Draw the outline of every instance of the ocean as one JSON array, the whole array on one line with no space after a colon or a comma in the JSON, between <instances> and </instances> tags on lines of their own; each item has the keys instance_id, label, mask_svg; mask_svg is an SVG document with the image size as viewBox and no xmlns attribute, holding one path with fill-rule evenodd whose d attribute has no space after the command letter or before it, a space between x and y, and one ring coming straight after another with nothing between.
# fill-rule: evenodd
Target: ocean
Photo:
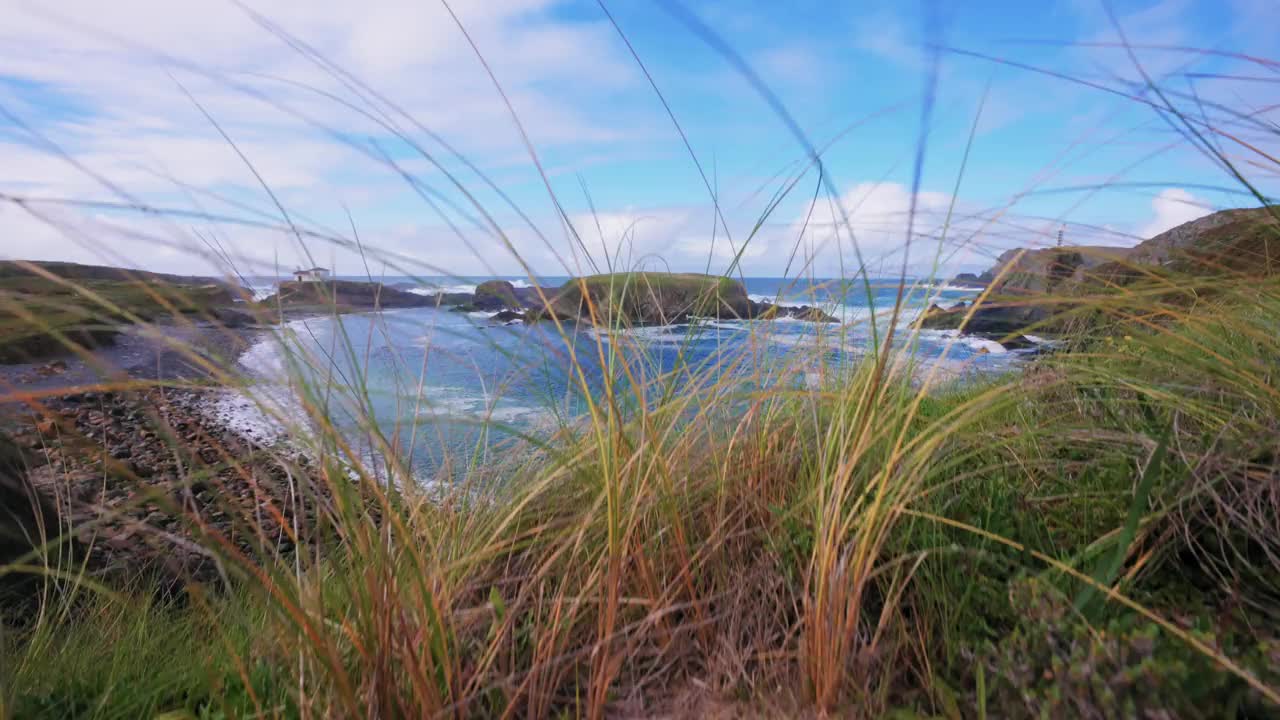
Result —
<instances>
[{"instance_id":1,"label":"ocean","mask_svg":"<svg viewBox=\"0 0 1280 720\"><path fill-rule=\"evenodd\" d=\"M898 280L871 280L871 295L863 282L777 278L745 278L745 289L754 300L818 306L843 321L839 324L793 320L698 320L680 324L634 328L611 333L580 327L561 338L552 324L498 324L486 313L466 313L434 308L414 308L295 320L285 323L274 336L261 340L241 357L239 370L252 382L251 392L227 395L216 412L243 433L268 442L286 432L269 414L301 416L298 377L312 388L336 388L311 398L363 453L374 451L367 429L368 417L409 458L416 477L438 479L444 468L482 462L512 435L542 436L582 414L584 393L597 392L605 375L624 376L609 351L626 349L634 382L666 383L669 391L679 392L681 382L724 374L751 385L769 376L813 384L862 358L873 344L871 304L875 306L877 336L882 342L899 289ZM1004 372L1022 362L1029 351L1009 351L993 341L957 335L954 331L909 331L910 322L932 302L947 306L973 297L976 291L937 283L919 283L906 287L894 346L910 351L922 366L945 363L950 376ZM380 282L423 294L470 291L485 278L385 277ZM252 289L261 296L269 295L274 285L266 281ZM538 278L542 286L559 286L568 278ZM507 277L514 285L529 285L527 278Z\"/></svg>"}]
</instances>

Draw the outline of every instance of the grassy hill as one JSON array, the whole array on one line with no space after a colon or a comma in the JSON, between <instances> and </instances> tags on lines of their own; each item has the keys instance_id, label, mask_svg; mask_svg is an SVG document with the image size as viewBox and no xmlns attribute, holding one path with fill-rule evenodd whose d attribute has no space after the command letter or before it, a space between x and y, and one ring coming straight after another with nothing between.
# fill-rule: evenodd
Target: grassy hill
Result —
<instances>
[{"instance_id":1,"label":"grassy hill","mask_svg":"<svg viewBox=\"0 0 1280 720\"><path fill-rule=\"evenodd\" d=\"M69 352L69 348L76 346L94 347L111 343L120 325L186 315L212 319L218 309L232 306L236 297L231 287L210 278L174 276L68 263L38 263L37 267L54 276L50 277L13 262L0 262L0 335L6 339L0 347L0 363L27 362Z\"/></svg>"}]
</instances>

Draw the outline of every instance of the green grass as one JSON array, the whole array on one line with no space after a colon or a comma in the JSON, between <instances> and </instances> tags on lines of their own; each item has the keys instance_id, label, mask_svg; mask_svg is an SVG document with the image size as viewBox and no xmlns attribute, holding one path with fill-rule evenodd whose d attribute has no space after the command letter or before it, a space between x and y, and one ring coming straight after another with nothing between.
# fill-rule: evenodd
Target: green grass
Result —
<instances>
[{"instance_id":1,"label":"green grass","mask_svg":"<svg viewBox=\"0 0 1280 720\"><path fill-rule=\"evenodd\" d=\"M446 498L422 494L406 475L393 495L372 467L332 462L345 438L326 427L321 391L362 403L350 386L304 387L322 464L297 471L335 500L315 522L331 541L320 555L279 553L272 544L232 552L214 533L204 539L230 569L234 592L202 587L185 606L161 606L132 592L103 596L81 589L78 603L48 602L48 615L7 635L4 697L12 717L123 717L182 711L198 717L327 714L607 714L626 696L641 693L654 711L694 680L719 702L877 714L894 709L929 714L1128 714L1148 705L1213 714L1270 712L1277 637L1274 511L1264 484L1278 472L1272 446L1280 434L1280 342L1272 328L1280 303L1270 284L1221 283L1213 299L1191 309L1169 300L1166 323L1105 324L1024 370L961 385L941 385L891 357L825 367L817 387L785 382L796 356L766 370L774 379L750 388L727 384L717 368L654 376L642 349L617 336L605 357L610 378L647 378L607 385L582 419L529 439L501 465L475 466Z\"/></svg>"},{"instance_id":2,"label":"green grass","mask_svg":"<svg viewBox=\"0 0 1280 720\"><path fill-rule=\"evenodd\" d=\"M231 304L232 294L221 286L186 286L149 283L137 280L71 280L33 276L0 277L0 333L6 340L0 352L0 362L24 362L66 353L74 345L95 345L109 343L118 324L154 321L167 317L208 315L211 310Z\"/></svg>"},{"instance_id":3,"label":"green grass","mask_svg":"<svg viewBox=\"0 0 1280 720\"><path fill-rule=\"evenodd\" d=\"M258 714L296 713L281 665L288 659L270 656L272 627L264 615L266 607L244 597L215 597L183 607L162 604L148 596L145 586L140 593L85 598L58 620L59 626L42 626L19 640L11 633L4 637L6 688L5 714L12 717L62 717L137 718L184 711L197 718L235 718ZM14 687L22 688L21 694L11 694Z\"/></svg>"}]
</instances>

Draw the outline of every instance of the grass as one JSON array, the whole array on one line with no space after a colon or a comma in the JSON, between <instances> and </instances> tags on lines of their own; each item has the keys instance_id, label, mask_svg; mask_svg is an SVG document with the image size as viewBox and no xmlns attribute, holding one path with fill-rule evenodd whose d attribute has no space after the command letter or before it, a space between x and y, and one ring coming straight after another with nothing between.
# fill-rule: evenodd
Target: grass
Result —
<instances>
[{"instance_id":1,"label":"grass","mask_svg":"<svg viewBox=\"0 0 1280 720\"><path fill-rule=\"evenodd\" d=\"M109 344L117 332L116 325L158 320L166 316L183 315L203 315L207 318L214 309L231 305L233 296L226 287L205 285L170 285L134 280L102 279L81 280L33 275L14 277L0 277L0 333L6 340L0 352L0 362L26 362L65 353L67 340L86 346Z\"/></svg>"},{"instance_id":2,"label":"grass","mask_svg":"<svg viewBox=\"0 0 1280 720\"><path fill-rule=\"evenodd\" d=\"M279 532L269 539L242 508L237 540L183 507L171 507L226 575L219 582L192 583L179 596L157 599L144 577L102 582L83 568L61 566L54 537L5 570L43 577L40 595L4 628L0 717L542 717L680 715L971 717L1265 716L1280 709L1280 452L1280 290L1270 274L1199 258L1160 267L1132 267L1125 279L1068 297L1076 320L1060 351L1000 376L954 385L912 351L910 331L900 324L866 354L833 356L845 337L819 334L811 348L763 360L753 352L664 367L609 308L655 292L689 294L690 303L732 289L726 279L621 272L578 281L576 301L601 323L588 335L556 315L542 325L557 340L542 359L561 368L583 412L485 447L445 456L439 463L455 481L443 488L422 485L408 462L421 428L379 424L365 377L334 377L332 358L364 356L390 320L378 317L365 339L336 333L332 348L285 342L305 422L281 416L311 453L304 459L278 448L256 458L220 456L220 469L252 478L255 462L287 467L287 502L313 502L305 527L268 502ZM54 295L60 308L90 297L95 320L143 314L154 296L83 280ZM14 286L2 297L9 321L47 335L65 326L59 316L32 312L29 294ZM1264 219L1233 234L1268 258L1276 226ZM405 382L420 396L431 348L404 360ZM355 428L335 426L338 408L360 420ZM1065 299L1046 295L1025 301L1055 307ZM243 381L223 367L220 382L234 387ZM770 331L756 323L748 348Z\"/></svg>"},{"instance_id":3,"label":"grass","mask_svg":"<svg viewBox=\"0 0 1280 720\"><path fill-rule=\"evenodd\" d=\"M196 716L339 714L611 714L633 706L655 711L690 688L745 711L816 706L875 714L902 707L931 713L1128 712L1152 704L1171 709L1262 712L1269 702L1258 688L1275 687L1275 588L1265 498L1254 529L1220 516L1244 510L1228 498L1267 464L1263 447L1280 433L1274 354L1257 352L1280 298L1250 289L1250 294L1183 317L1176 325L1099 338L1088 349L1046 358L1024 373L928 393L891 368L877 388L871 361L828 379L818 392L755 394L745 410L713 400L726 389L712 384L658 406L638 401L624 414L602 402L587 425L564 428L559 439L516 468L513 481L495 486L476 468L468 485L489 487L483 503L467 491L429 500L408 489L377 504L341 503L325 518L344 538L318 558L261 553L226 557L241 579L232 595L202 592L184 606L162 606L136 595L95 599L67 611L71 623L44 623L14 638L6 688L12 715L126 717L182 710ZM386 486L357 464L358 483L331 466L315 478L340 497ZM1099 600L1118 592L1166 623L1112 601L1072 610L1072 600L1091 587ZM1123 559L1116 574L1097 575L1109 556ZM1152 457L1162 437L1171 451L1153 470ZM1134 494L1145 470L1152 472L1148 493ZM1216 356L1197 350L1211 338ZM1188 559L1192 547L1215 555Z\"/></svg>"}]
</instances>

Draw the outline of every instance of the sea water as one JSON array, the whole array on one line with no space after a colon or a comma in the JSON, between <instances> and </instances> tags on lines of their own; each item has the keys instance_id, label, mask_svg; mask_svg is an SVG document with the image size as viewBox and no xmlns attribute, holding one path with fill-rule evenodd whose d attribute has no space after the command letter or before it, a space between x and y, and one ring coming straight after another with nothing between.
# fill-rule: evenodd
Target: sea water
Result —
<instances>
[{"instance_id":1,"label":"sea water","mask_svg":"<svg viewBox=\"0 0 1280 720\"><path fill-rule=\"evenodd\" d=\"M910 324L929 304L949 305L972 298L976 291L936 283L892 280L848 281L745 278L744 286L752 300L820 307L841 322L818 323L789 319L771 320L695 319L685 323L604 331L582 326L566 326L563 336L551 322L499 324L486 313L464 313L430 307L290 320L243 355L239 368L252 384L249 393L228 394L218 411L240 431L264 443L289 434L288 416L302 416L304 403L318 409L349 436L352 446L374 454L387 442L397 447L420 477L435 477L446 462L455 472L501 451L512 437L543 437L581 416L588 395L597 394L608 376L615 378L615 388L644 382L647 393L621 393L628 400L685 391L681 384L704 387L721 377L757 385L767 377L805 378L812 384L855 363L884 339L896 312L895 349L910 353L920 367L946 362L950 375L1002 372L1019 363L1025 351L1007 351L996 342L945 331L911 332ZM442 292L469 292L487 278L378 278L383 283L426 295ZM559 287L567 278L509 278L513 285Z\"/></svg>"}]
</instances>

